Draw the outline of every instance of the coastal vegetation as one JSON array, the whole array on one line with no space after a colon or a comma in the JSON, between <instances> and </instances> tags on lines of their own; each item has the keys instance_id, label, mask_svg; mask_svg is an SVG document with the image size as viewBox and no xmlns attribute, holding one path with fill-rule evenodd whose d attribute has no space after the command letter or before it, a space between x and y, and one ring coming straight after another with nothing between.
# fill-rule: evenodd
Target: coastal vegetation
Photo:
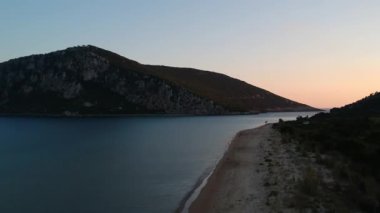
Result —
<instances>
[{"instance_id":1,"label":"coastal vegetation","mask_svg":"<svg viewBox=\"0 0 380 213\"><path fill-rule=\"evenodd\" d=\"M380 172L379 168L380 156L380 93L375 93L352 104L347 105L341 108L333 108L330 113L320 113L310 118L306 117L300 117L294 121L289 121L285 122L281 121L273 126L276 129L282 134L282 139L284 143L295 143L299 152L309 156L314 156L315 161L330 171L332 175L331 180L327 180L321 177L318 171L312 168L305 171L304 177L299 180L297 193L295 195L299 209L315 209L316 200L327 209L333 212L380 212Z\"/></svg>"}]
</instances>

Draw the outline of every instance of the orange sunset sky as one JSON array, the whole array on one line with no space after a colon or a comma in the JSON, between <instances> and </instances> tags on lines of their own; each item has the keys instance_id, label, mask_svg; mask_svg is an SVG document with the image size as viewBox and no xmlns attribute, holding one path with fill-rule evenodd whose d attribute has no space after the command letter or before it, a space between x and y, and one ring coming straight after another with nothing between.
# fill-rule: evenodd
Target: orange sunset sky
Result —
<instances>
[{"instance_id":1,"label":"orange sunset sky","mask_svg":"<svg viewBox=\"0 0 380 213\"><path fill-rule=\"evenodd\" d=\"M76 45L91 44L107 49L143 63L195 68L223 73L260 87L290 99L321 108L338 107L360 99L380 89L380 1L358 0L245 0L175 1L167 0L157 1L87 0L79 1L16 0L0 2L0 23L3 27L0 37L0 62L21 56L38 53L44 53Z\"/></svg>"}]
</instances>

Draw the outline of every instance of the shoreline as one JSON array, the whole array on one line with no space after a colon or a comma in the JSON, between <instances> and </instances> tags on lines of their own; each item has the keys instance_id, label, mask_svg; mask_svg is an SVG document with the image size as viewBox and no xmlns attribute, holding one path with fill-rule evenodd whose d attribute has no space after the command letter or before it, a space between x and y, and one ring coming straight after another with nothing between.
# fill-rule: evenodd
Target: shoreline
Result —
<instances>
[{"instance_id":1,"label":"shoreline","mask_svg":"<svg viewBox=\"0 0 380 213\"><path fill-rule=\"evenodd\" d=\"M67 115L63 114L37 113L0 113L0 117L21 117L42 118L103 118L126 117L178 117L211 116L211 117L218 116L233 116L242 115L240 116L249 115L255 115L267 113L281 113L304 112L321 112L325 111L320 109L314 110L288 110L276 110L244 112L233 112L218 114L185 114L163 113L145 113L127 114L129 113L123 114L116 114L118 113L112 114L75 114Z\"/></svg>"},{"instance_id":2,"label":"shoreline","mask_svg":"<svg viewBox=\"0 0 380 213\"><path fill-rule=\"evenodd\" d=\"M260 126L250 129L244 129L237 132L230 141L225 149L223 154L220 159L216 162L215 166L212 167L206 170L198 179L194 185L191 189L184 197L179 204L175 211L177 213L190 213L189 209L193 202L196 200L203 189L207 184L209 179L214 173L217 168L221 162L225 157L231 146L240 132L246 131L248 130L252 130L268 125L272 125L270 124L262 124L264 125Z\"/></svg>"},{"instance_id":3,"label":"shoreline","mask_svg":"<svg viewBox=\"0 0 380 213\"><path fill-rule=\"evenodd\" d=\"M265 204L266 191L262 184L265 178L264 173L259 173L254 169L258 167L264 157L265 144L268 134L272 129L270 123L253 129L243 130L236 134L224 155L216 166L213 172L208 179L206 184L200 191L197 197L191 204L188 210L189 213L204 212L245 212L260 209L265 212L267 208ZM254 190L246 190L250 188Z\"/></svg>"},{"instance_id":4,"label":"shoreline","mask_svg":"<svg viewBox=\"0 0 380 213\"><path fill-rule=\"evenodd\" d=\"M186 194L179 204L179 205L175 211L177 213L188 213L188 209L193 201L194 201L199 194L201 190L206 184L209 177L211 176L215 169L215 165L214 167L211 167L204 172L198 179L194 185L188 193L186 193Z\"/></svg>"},{"instance_id":5,"label":"shoreline","mask_svg":"<svg viewBox=\"0 0 380 213\"><path fill-rule=\"evenodd\" d=\"M228 144L223 154L220 159L216 162L215 166L212 167L206 170L198 179L192 188L184 197L175 211L177 213L189 213L189 209L193 202L196 200L203 189L207 184L209 179L213 174L218 166L225 156L230 148L230 147L239 133L246 130L241 130L235 134ZM263 125L252 129L254 129L270 124L265 124Z\"/></svg>"},{"instance_id":6,"label":"shoreline","mask_svg":"<svg viewBox=\"0 0 380 213\"><path fill-rule=\"evenodd\" d=\"M209 171L205 172L206 175L202 175L192 189L191 189L180 203L180 205L176 210L175 212L178 213L188 213L191 205L196 199L199 195L201 191L205 186L206 185L208 180L213 173L215 169L215 167L214 167Z\"/></svg>"},{"instance_id":7,"label":"shoreline","mask_svg":"<svg viewBox=\"0 0 380 213\"><path fill-rule=\"evenodd\" d=\"M200 192L188 209L188 213L197 213L201 212L214 213L258 212L262 213L279 212L285 212L290 213L310 210L305 208L305 203L314 201L308 198L308 191L303 189L313 188L322 183L332 186L334 182L333 176L331 171L323 165L319 164L315 153L300 151L299 146L295 143L284 140L280 132L272 128L273 124L267 124L253 129L243 130L237 133L231 143L221 160L217 164L214 170L207 180L205 186L201 188ZM319 202L315 202L315 208L323 210Z\"/></svg>"}]
</instances>

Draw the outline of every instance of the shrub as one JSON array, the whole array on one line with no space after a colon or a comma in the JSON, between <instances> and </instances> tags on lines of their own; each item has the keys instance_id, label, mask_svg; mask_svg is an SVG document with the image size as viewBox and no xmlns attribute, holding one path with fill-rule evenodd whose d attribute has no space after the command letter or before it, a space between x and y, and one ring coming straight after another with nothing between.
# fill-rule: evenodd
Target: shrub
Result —
<instances>
[{"instance_id":1,"label":"shrub","mask_svg":"<svg viewBox=\"0 0 380 213\"><path fill-rule=\"evenodd\" d=\"M303 175L303 179L298 183L299 190L304 194L306 195L313 196L317 195L318 191L318 186L320 182L320 179L317 174L315 170L309 167L309 168L306 169Z\"/></svg>"}]
</instances>

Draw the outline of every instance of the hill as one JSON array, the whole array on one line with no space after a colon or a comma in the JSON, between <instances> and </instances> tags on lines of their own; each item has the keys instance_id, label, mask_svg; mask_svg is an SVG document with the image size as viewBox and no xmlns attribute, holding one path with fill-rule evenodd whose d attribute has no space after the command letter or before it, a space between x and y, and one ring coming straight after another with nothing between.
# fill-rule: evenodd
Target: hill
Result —
<instances>
[{"instance_id":1,"label":"hill","mask_svg":"<svg viewBox=\"0 0 380 213\"><path fill-rule=\"evenodd\" d=\"M142 114L150 113L171 114L218 114L247 113L269 111L292 111L315 110L314 108L284 98L236 79L221 74L193 69L161 66L144 65L109 51L93 46L80 46L45 54L34 55L10 60L0 64L0 113L5 114L72 115Z\"/></svg>"},{"instance_id":2,"label":"hill","mask_svg":"<svg viewBox=\"0 0 380 213\"><path fill-rule=\"evenodd\" d=\"M341 108L335 108L331 110L332 113L337 114L345 115L347 114L354 115L367 116L371 116L380 115L380 92L376 92L362 99L351 104L349 104Z\"/></svg>"},{"instance_id":3,"label":"hill","mask_svg":"<svg viewBox=\"0 0 380 213\"><path fill-rule=\"evenodd\" d=\"M308 156L314 156L314 160L328 169L334 175L330 179L330 183L318 180L319 185L315 187L315 192L312 196L308 195L304 196L302 203L309 203L307 208L314 208L316 202L320 202L324 204L326 209L333 212L380 212L380 172L378 164L380 160L380 93L377 92L354 103L338 108L331 110L331 113L320 113L310 118L298 118L297 121L285 122L281 122L275 126L282 134L284 142L295 142L302 153L312 153Z\"/></svg>"}]
</instances>

